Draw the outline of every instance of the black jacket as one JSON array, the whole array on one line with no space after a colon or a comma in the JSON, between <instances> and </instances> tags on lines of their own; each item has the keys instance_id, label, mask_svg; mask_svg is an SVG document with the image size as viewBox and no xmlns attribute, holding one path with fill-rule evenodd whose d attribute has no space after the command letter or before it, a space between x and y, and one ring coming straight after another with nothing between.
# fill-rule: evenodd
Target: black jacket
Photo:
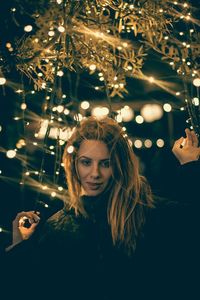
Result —
<instances>
[{"instance_id":1,"label":"black jacket","mask_svg":"<svg viewBox=\"0 0 200 300\"><path fill-rule=\"evenodd\" d=\"M198 231L199 225L199 203L200 199L198 192L200 162L192 162L180 167L177 176L177 190L176 201L159 201L156 208L150 210L147 214L147 220L142 235L138 241L135 253L130 258L126 255L123 249L113 246L109 227L106 217L106 209L107 199L106 195L95 197L83 196L82 200L90 217L76 216L73 211L61 210L48 219L44 226L32 238L19 244L4 255L5 275L7 299L27 294L27 298L48 299L67 299L71 300L82 299L108 300L129 299L137 300L156 299L197 299L198 291L199 257L199 250L198 245L199 235Z\"/></svg>"}]
</instances>

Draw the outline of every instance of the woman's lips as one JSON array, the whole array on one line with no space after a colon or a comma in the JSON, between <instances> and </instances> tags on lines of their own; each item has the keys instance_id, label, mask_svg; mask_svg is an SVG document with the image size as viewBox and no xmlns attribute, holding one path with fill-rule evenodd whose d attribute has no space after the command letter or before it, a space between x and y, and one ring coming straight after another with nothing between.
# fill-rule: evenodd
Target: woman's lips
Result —
<instances>
[{"instance_id":1,"label":"woman's lips","mask_svg":"<svg viewBox=\"0 0 200 300\"><path fill-rule=\"evenodd\" d=\"M96 190L100 188L102 184L103 183L97 183L87 182L86 184L88 185L89 189Z\"/></svg>"}]
</instances>

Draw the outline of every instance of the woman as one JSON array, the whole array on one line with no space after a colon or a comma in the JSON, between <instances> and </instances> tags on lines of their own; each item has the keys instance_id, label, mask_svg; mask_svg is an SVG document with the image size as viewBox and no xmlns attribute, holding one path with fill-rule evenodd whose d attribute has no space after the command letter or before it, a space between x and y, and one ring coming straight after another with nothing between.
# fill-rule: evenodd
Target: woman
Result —
<instances>
[{"instance_id":1,"label":"woman","mask_svg":"<svg viewBox=\"0 0 200 300\"><path fill-rule=\"evenodd\" d=\"M34 212L20 212L13 222L13 244L7 248L7 256L9 275L12 273L16 285L20 285L13 273L20 268L25 269L28 261L28 270L29 278L23 283L23 287L29 294L32 289L40 290L40 296L55 299L81 299L146 299L147 295L155 298L162 299L159 289L160 282L154 283L160 276L155 272L160 272L160 250L170 253L170 248L165 245L165 237L169 238L165 232L165 226L159 222L164 238L161 238L157 232L157 219L163 216L162 208L154 209L157 205L153 200L151 190L145 178L139 175L137 158L133 152L126 135L122 129L113 119L107 118L100 120L90 117L82 122L76 129L67 144L63 156L63 161L66 174L69 196L63 209L51 217L41 229L35 230L40 222L39 214ZM195 164L192 168L197 169L200 151L197 138L193 131L186 130L186 139L182 138L175 142L173 152L182 165ZM24 227L24 217L29 219L31 224L29 228ZM148 264L153 260L156 264ZM184 140L184 147L180 147ZM152 278L156 274L156 279ZM174 208L170 209L174 212ZM148 292L144 289L148 288Z\"/></svg>"}]
</instances>

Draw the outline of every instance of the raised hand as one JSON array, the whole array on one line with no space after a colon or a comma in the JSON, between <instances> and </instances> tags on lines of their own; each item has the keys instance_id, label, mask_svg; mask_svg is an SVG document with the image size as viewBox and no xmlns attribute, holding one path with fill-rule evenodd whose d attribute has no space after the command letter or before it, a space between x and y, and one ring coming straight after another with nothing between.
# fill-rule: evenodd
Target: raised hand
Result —
<instances>
[{"instance_id":1,"label":"raised hand","mask_svg":"<svg viewBox=\"0 0 200 300\"><path fill-rule=\"evenodd\" d=\"M25 240L29 239L32 234L34 233L36 228L40 221L39 212L29 211L27 212L22 212L18 213L16 217L13 221L13 244L16 244L24 240ZM25 221L28 220L29 224L30 224L29 227L25 227Z\"/></svg>"},{"instance_id":2,"label":"raised hand","mask_svg":"<svg viewBox=\"0 0 200 300\"><path fill-rule=\"evenodd\" d=\"M194 131L190 131L187 127L187 129L185 129L186 137L182 137L175 141L175 142L172 149L173 154L175 155L178 160L179 160L180 164L184 164L189 162L198 160L200 155L200 147L198 147L198 139Z\"/></svg>"}]
</instances>

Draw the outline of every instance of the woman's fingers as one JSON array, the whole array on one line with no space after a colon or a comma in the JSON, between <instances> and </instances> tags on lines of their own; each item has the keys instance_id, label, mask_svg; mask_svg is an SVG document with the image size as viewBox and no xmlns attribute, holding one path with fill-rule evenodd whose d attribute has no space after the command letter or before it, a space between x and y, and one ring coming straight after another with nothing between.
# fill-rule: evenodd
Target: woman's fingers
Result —
<instances>
[{"instance_id":1,"label":"woman's fingers","mask_svg":"<svg viewBox=\"0 0 200 300\"><path fill-rule=\"evenodd\" d=\"M194 131L191 131L191 135L193 143L193 145L194 147L198 147L198 138Z\"/></svg>"},{"instance_id":2,"label":"woman's fingers","mask_svg":"<svg viewBox=\"0 0 200 300\"><path fill-rule=\"evenodd\" d=\"M186 137L186 143L188 146L192 146L197 147L198 145L198 138L194 131L193 130L191 131L187 128L185 129Z\"/></svg>"},{"instance_id":3,"label":"woman's fingers","mask_svg":"<svg viewBox=\"0 0 200 300\"><path fill-rule=\"evenodd\" d=\"M186 145L188 146L192 146L193 145L193 141L192 137L191 132L188 128L185 129L186 137Z\"/></svg>"},{"instance_id":4,"label":"woman's fingers","mask_svg":"<svg viewBox=\"0 0 200 300\"><path fill-rule=\"evenodd\" d=\"M28 219L28 220L30 224L37 223L40 221L39 212L30 211L26 212L23 211L23 212L18 213L14 221L13 222L13 223L17 223L18 226L23 226L26 220Z\"/></svg>"}]
</instances>

